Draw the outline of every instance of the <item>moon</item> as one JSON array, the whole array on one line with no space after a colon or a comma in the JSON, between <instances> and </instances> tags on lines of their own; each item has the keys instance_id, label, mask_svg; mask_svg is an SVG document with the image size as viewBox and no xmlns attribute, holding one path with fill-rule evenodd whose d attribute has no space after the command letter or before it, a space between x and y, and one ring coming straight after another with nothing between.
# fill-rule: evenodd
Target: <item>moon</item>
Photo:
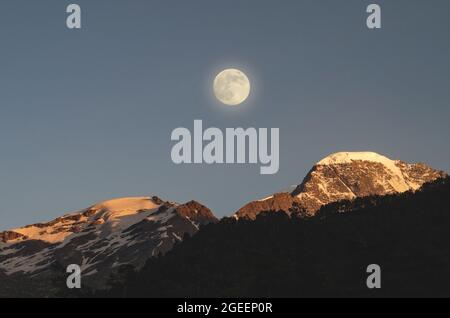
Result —
<instances>
[{"instance_id":1,"label":"moon","mask_svg":"<svg viewBox=\"0 0 450 318\"><path fill-rule=\"evenodd\" d=\"M214 89L214 93L217 99L224 104L231 106L236 106L244 102L248 97L250 93L251 87L250 82L246 74L241 71L237 69L226 69L219 73L215 78L213 87Z\"/></svg>"}]
</instances>

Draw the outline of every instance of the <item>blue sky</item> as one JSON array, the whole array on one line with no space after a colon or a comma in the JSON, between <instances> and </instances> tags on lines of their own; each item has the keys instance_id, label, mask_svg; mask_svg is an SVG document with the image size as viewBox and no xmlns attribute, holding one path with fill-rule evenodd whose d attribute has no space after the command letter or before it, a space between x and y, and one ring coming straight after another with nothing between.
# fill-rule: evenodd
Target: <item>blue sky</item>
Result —
<instances>
[{"instance_id":1,"label":"blue sky","mask_svg":"<svg viewBox=\"0 0 450 318\"><path fill-rule=\"evenodd\" d=\"M450 172L449 121L450 77L449 2L441 0L430 1L364 1L359 0L325 1L274 0L106 1L72 1L82 6L82 29L75 32L65 27L67 1L53 0L28 1L6 0L0 3L0 143L1 154L0 181L0 230L50 219L106 199L125 196L158 195L162 198L181 202L195 198L209 207L219 216L229 215L250 200L262 197L300 182L314 163L332 152L372 150L392 158L425 163ZM275 175L259 175L259 165L175 165L170 161L171 131L178 127L192 127L194 119L202 119L205 127L280 127L280 172ZM231 109L218 103L212 96L212 80L219 71L230 67L242 69L252 81L252 95L241 107ZM366 6L373 2L382 6L382 29L374 31L366 28Z\"/></svg>"}]
</instances>

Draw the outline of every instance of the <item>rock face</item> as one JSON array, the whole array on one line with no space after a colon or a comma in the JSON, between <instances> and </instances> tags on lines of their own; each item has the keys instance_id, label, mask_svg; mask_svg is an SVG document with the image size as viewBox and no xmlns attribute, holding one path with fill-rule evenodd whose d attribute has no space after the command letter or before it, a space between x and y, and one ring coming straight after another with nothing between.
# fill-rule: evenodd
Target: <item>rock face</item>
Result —
<instances>
[{"instance_id":1,"label":"rock face","mask_svg":"<svg viewBox=\"0 0 450 318\"><path fill-rule=\"evenodd\" d=\"M301 205L301 201L297 197L293 196L289 193L277 193L265 199L250 202L237 211L234 215L236 219L242 218L251 219L255 219L258 214L264 211L273 211L271 212L283 211L289 214L300 214L305 213Z\"/></svg>"},{"instance_id":2,"label":"rock face","mask_svg":"<svg viewBox=\"0 0 450 318\"><path fill-rule=\"evenodd\" d=\"M312 216L324 205L342 200L347 200L374 195L384 195L418 190L423 184L447 176L444 172L432 169L424 164L411 164L398 160L393 160L373 152L340 152L329 156L318 162L309 172L303 181L293 192L275 195L261 201L255 201L248 204L235 213L235 217L254 219L257 214L263 211L276 211L281 210L291 214L298 214L302 216Z\"/></svg>"},{"instance_id":3,"label":"rock face","mask_svg":"<svg viewBox=\"0 0 450 318\"><path fill-rule=\"evenodd\" d=\"M35 224L0 233L0 277L6 276L12 279L21 280L28 277L52 277L52 272L57 268L64 269L70 264L78 264L82 271L83 284L93 287L103 287L112 273L122 265L129 264L138 268L142 266L149 257L165 253L171 249L175 243L182 240L185 234L193 235L198 230L200 225L218 221L209 209L195 201L181 204L162 200L156 197L134 197L117 199L103 202L84 210L61 217L47 223Z\"/></svg>"}]
</instances>

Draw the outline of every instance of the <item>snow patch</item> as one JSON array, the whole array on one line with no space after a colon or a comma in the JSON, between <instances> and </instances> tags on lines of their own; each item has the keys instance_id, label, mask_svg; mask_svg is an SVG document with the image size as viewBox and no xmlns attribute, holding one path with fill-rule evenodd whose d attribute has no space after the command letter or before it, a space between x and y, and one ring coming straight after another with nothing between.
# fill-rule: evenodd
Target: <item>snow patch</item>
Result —
<instances>
[{"instance_id":1,"label":"snow patch","mask_svg":"<svg viewBox=\"0 0 450 318\"><path fill-rule=\"evenodd\" d=\"M397 162L374 152L338 152L327 157L318 162L317 165L327 165L346 164L351 163L354 161L361 161L374 162L379 163L383 165L392 172L393 176L389 183L396 192L404 192L410 190L410 187L405 180L401 169L397 166Z\"/></svg>"},{"instance_id":2,"label":"snow patch","mask_svg":"<svg viewBox=\"0 0 450 318\"><path fill-rule=\"evenodd\" d=\"M263 202L271 199L275 196L272 195L271 196L258 200L259 202Z\"/></svg>"},{"instance_id":3,"label":"snow patch","mask_svg":"<svg viewBox=\"0 0 450 318\"><path fill-rule=\"evenodd\" d=\"M350 163L353 161L361 161L378 162L390 167L395 166L395 161L374 152L339 152L330 155L318 162L317 165L326 165L341 164Z\"/></svg>"}]
</instances>

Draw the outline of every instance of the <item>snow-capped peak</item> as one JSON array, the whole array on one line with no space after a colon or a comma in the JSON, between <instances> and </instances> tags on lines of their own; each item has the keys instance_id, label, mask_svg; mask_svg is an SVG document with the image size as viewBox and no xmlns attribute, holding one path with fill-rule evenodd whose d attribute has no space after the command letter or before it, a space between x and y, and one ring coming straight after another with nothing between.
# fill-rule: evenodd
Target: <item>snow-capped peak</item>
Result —
<instances>
[{"instance_id":1,"label":"snow-capped peak","mask_svg":"<svg viewBox=\"0 0 450 318\"><path fill-rule=\"evenodd\" d=\"M362 161L382 164L386 168L391 171L392 174L388 182L396 192L404 192L412 189L413 188L418 188L419 186L415 187L411 187L406 181L401 169L398 165L399 161L392 160L384 156L374 152L338 152L327 157L319 161L317 165L327 165L346 164L350 164L355 161Z\"/></svg>"},{"instance_id":2,"label":"snow-capped peak","mask_svg":"<svg viewBox=\"0 0 450 318\"><path fill-rule=\"evenodd\" d=\"M88 210L95 211L97 215L102 217L102 219L112 227L120 226L121 228L125 228L135 223L139 222L146 217L145 214L139 212L157 211L155 210L161 206L150 197L124 197L101 202L94 205Z\"/></svg>"},{"instance_id":3,"label":"snow-capped peak","mask_svg":"<svg viewBox=\"0 0 450 318\"><path fill-rule=\"evenodd\" d=\"M375 152L339 152L328 156L317 163L317 165L322 165L345 164L351 163L354 161L362 161L379 163L383 165L393 172L397 176L403 179L401 169L395 164L399 161L392 160L386 157ZM406 184L403 184L404 192L408 188Z\"/></svg>"},{"instance_id":4,"label":"snow-capped peak","mask_svg":"<svg viewBox=\"0 0 450 318\"><path fill-rule=\"evenodd\" d=\"M270 196L258 201L251 202L243 207L236 213L236 217L247 217L253 219L259 213L263 211L275 211L282 210L289 214L294 213L313 215L324 205L343 200L352 200L356 198L377 195L385 195L417 190L425 183L433 181L446 175L446 173L431 168L424 164L411 164L398 160L393 160L374 152L339 152L330 155L316 163L302 182L293 191L289 191L289 196Z\"/></svg>"},{"instance_id":5,"label":"snow-capped peak","mask_svg":"<svg viewBox=\"0 0 450 318\"><path fill-rule=\"evenodd\" d=\"M64 215L49 222L34 224L0 233L0 274L13 275L36 275L54 270L53 264L65 265L76 262L91 280L91 284L102 284L106 282L110 274L122 264L131 264L136 267L143 266L148 258L168 251L187 234L192 235L203 225L217 220L209 209L194 200L183 204L162 200L155 196L150 197L124 197L100 202L80 211Z\"/></svg>"},{"instance_id":6,"label":"snow-capped peak","mask_svg":"<svg viewBox=\"0 0 450 318\"><path fill-rule=\"evenodd\" d=\"M339 152L330 155L323 159L318 162L317 165L324 165L341 164L350 163L357 160L362 161L376 162L381 163L387 166L391 165L395 165L395 161L392 160L386 157L374 152Z\"/></svg>"},{"instance_id":7,"label":"snow-capped peak","mask_svg":"<svg viewBox=\"0 0 450 318\"><path fill-rule=\"evenodd\" d=\"M153 209L159 207L159 205L153 201L151 197L124 197L105 201L95 204L91 209L107 211L111 213L117 213L120 215L127 215L127 214L142 210L148 210Z\"/></svg>"},{"instance_id":8,"label":"snow-capped peak","mask_svg":"<svg viewBox=\"0 0 450 318\"><path fill-rule=\"evenodd\" d=\"M159 200L151 197L124 197L101 202L94 205L87 209L73 213L64 215L64 216L47 223L41 224L35 224L20 228L15 228L10 231L32 240L39 240L51 243L61 242L74 233L74 231L80 231L91 224L101 225L104 230L108 227L110 232L112 228L117 228L124 229L136 223L141 221L160 207ZM149 212L147 213L139 213L141 212Z\"/></svg>"}]
</instances>

